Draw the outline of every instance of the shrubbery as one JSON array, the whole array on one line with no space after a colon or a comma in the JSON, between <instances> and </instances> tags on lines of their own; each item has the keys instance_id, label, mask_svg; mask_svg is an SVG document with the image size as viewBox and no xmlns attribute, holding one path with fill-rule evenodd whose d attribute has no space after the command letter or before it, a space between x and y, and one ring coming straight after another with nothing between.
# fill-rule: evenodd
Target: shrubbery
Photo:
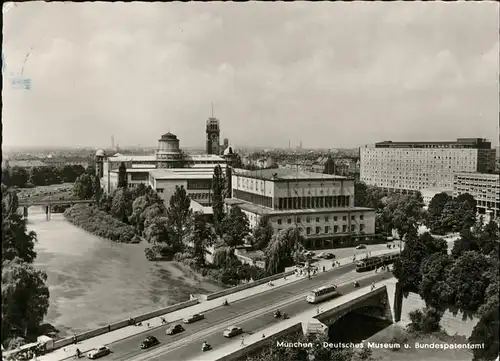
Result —
<instances>
[{"instance_id":1,"label":"shrubbery","mask_svg":"<svg viewBox=\"0 0 500 361\"><path fill-rule=\"evenodd\" d=\"M439 331L440 327L440 323L441 315L435 308L430 307L425 309L423 313L421 310L415 310L409 313L409 315L411 322L408 326L408 330L415 332L420 332L429 333Z\"/></svg>"},{"instance_id":2,"label":"shrubbery","mask_svg":"<svg viewBox=\"0 0 500 361\"><path fill-rule=\"evenodd\" d=\"M240 263L237 267L225 268L221 267L219 268L214 265L207 265L204 267L198 267L195 261L189 253L185 252L175 254L174 259L201 274L201 275L226 286L236 286L242 283L242 281L258 280L267 276L264 270L255 266Z\"/></svg>"},{"instance_id":3,"label":"shrubbery","mask_svg":"<svg viewBox=\"0 0 500 361\"><path fill-rule=\"evenodd\" d=\"M94 206L81 205L79 204L67 209L64 213L65 218L70 222L75 225L94 235L114 241L122 243L128 243L132 242L135 234L133 227L120 221Z\"/></svg>"}]
</instances>

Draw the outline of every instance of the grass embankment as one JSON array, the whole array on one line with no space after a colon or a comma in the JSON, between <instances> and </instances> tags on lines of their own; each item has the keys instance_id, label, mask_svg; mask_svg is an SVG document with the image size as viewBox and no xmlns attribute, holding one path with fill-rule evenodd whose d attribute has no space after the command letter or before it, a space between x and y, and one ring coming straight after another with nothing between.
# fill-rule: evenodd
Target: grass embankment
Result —
<instances>
[{"instance_id":1,"label":"grass embankment","mask_svg":"<svg viewBox=\"0 0 500 361\"><path fill-rule=\"evenodd\" d=\"M80 204L78 204L64 211L64 216L68 221L76 226L81 228L90 233L97 236L121 243L136 243L135 231L133 227L118 220L105 212L100 210L95 206L91 206Z\"/></svg>"}]
</instances>

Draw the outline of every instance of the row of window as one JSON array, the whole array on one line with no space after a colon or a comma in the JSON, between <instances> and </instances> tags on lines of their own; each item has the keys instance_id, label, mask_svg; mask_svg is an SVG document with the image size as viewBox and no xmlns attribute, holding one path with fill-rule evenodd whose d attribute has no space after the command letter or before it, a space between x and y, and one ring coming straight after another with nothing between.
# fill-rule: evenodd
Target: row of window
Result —
<instances>
[{"instance_id":1,"label":"row of window","mask_svg":"<svg viewBox=\"0 0 500 361\"><path fill-rule=\"evenodd\" d=\"M310 223L312 218L313 217L307 216L306 215L305 220L306 223ZM287 218L286 222L289 224L293 223L292 222L292 218ZM330 218L329 216L325 216L324 219L325 222L329 222ZM339 216L333 216L333 222L338 221ZM301 217L297 217L297 223L301 223L302 222L302 218ZM277 219L277 224L281 225L283 221L282 219ZM351 220L353 221L357 220L355 215L351 215ZM359 216L359 220L364 220L364 216L365 215L361 214ZM321 217L316 217L314 221L319 222L321 221ZM347 221L347 216L342 216L342 221Z\"/></svg>"},{"instance_id":2,"label":"row of window","mask_svg":"<svg viewBox=\"0 0 500 361\"><path fill-rule=\"evenodd\" d=\"M333 225L333 231L332 233L332 229L329 225L324 227L324 232L321 231L323 231L322 227L315 227L315 233L316 235L324 233L325 234L334 233L334 234L338 233L355 232L356 232L356 225L351 225L350 229L349 231L347 225L339 226L335 225L334 227ZM306 227L305 229L306 235L311 235L312 233L312 227ZM363 233L365 229L365 225L360 223L359 228L359 233ZM303 228L299 227L299 228L303 233L304 229ZM278 232L282 230L278 228L277 230Z\"/></svg>"},{"instance_id":3,"label":"row of window","mask_svg":"<svg viewBox=\"0 0 500 361\"><path fill-rule=\"evenodd\" d=\"M324 196L322 197L293 197L277 198L277 209L289 210L290 209L329 208L340 207L346 207L350 206L351 196Z\"/></svg>"}]
</instances>

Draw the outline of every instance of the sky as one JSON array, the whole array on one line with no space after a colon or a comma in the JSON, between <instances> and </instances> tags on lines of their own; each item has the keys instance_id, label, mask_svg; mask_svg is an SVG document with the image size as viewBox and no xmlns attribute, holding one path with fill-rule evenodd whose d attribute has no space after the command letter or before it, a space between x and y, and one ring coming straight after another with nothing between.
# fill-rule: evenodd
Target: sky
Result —
<instances>
[{"instance_id":1,"label":"sky","mask_svg":"<svg viewBox=\"0 0 500 361\"><path fill-rule=\"evenodd\" d=\"M171 131L179 137L181 146L204 146L206 122L214 102L214 115L221 121L221 139L227 137L234 147L256 146L295 147L301 140L304 148L349 148L380 141L453 140L459 137L483 137L498 143L499 115L499 4L495 2L398 2L194 3L65 3L28 2L4 7L3 50L3 141L5 146L77 146L110 147L112 135L117 144L155 146L161 134ZM11 85L17 79L29 79L32 87L28 90Z\"/></svg>"}]
</instances>

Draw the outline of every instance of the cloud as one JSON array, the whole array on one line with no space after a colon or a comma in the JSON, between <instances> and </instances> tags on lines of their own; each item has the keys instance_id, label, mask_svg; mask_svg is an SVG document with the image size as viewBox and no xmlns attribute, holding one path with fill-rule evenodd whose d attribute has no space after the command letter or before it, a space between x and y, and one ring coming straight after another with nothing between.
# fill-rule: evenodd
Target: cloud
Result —
<instances>
[{"instance_id":1,"label":"cloud","mask_svg":"<svg viewBox=\"0 0 500 361\"><path fill-rule=\"evenodd\" d=\"M33 90L19 91L4 86L4 142L13 145L38 144L107 146L111 135L121 144L155 144L158 136L168 130L178 134L182 145L204 145L204 121L211 114L211 103L215 102L216 116L220 118L223 135L236 145L286 146L302 139L304 146L349 147L385 139L453 139L459 136L482 136L497 139L498 99L498 4L494 3L236 3L23 3L11 9L4 19L4 50L8 69L20 69L26 53L34 47L25 67L25 75L33 79Z\"/></svg>"}]
</instances>

